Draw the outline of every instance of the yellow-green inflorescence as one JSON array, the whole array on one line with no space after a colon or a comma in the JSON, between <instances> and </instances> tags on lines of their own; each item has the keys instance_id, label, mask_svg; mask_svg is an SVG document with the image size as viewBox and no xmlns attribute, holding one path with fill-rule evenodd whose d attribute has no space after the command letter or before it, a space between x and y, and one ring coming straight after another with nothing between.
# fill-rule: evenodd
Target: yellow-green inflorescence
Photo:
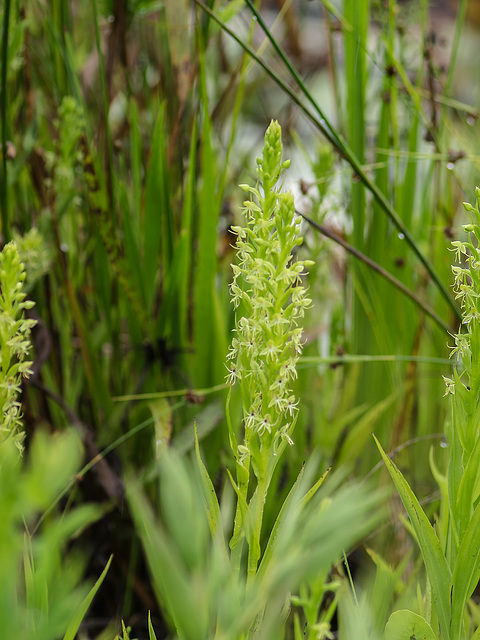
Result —
<instances>
[{"instance_id":1,"label":"yellow-green inflorescence","mask_svg":"<svg viewBox=\"0 0 480 640\"><path fill-rule=\"evenodd\" d=\"M245 185L240 185L243 190L250 193L254 198L245 202L243 212L248 226L232 228L237 237L237 251L238 263L232 266L234 274L231 290L232 301L237 310L235 333L228 356L228 381L232 384L240 382L244 415L245 442L238 451L248 456L251 446L258 447L251 440L256 433L261 441L260 445L275 446L281 438L292 444L291 434L299 404L291 389L291 381L297 377L296 364L302 349L302 327L297 323L311 303L301 279L311 261L294 261L293 250L303 242L299 234L300 218L295 214L294 198L290 191L281 193L278 182L282 171L289 166L289 161L282 161L283 149L280 124L273 120L266 131L262 157L256 159L259 182L255 188Z\"/></svg>"},{"instance_id":2,"label":"yellow-green inflorescence","mask_svg":"<svg viewBox=\"0 0 480 640\"><path fill-rule=\"evenodd\" d=\"M2 413L0 419L0 444L8 438L13 438L20 451L23 449L22 444L23 436L19 397L22 376L27 378L31 373L31 362L26 359L31 346L30 337L30 331L36 321L24 318L24 311L31 308L35 303L25 300L23 289L26 275L24 265L21 261L15 242L10 242L5 246L0 254L0 405Z\"/></svg>"},{"instance_id":3,"label":"yellow-green inflorescence","mask_svg":"<svg viewBox=\"0 0 480 640\"><path fill-rule=\"evenodd\" d=\"M467 384L475 389L480 383L480 363L477 365L477 358L472 358L472 354L480 354L480 214L479 210L480 194L480 189L476 188L476 194L477 202L475 206L464 202L464 208L473 215L472 223L463 225L463 229L468 235L467 241L452 241L453 250L456 255L457 262L462 264L452 266L452 271L454 275L454 288L455 298L459 300L462 312L462 324L466 329L453 336L456 344L452 349L452 354L460 358L464 373L468 379ZM447 393L454 393L456 380L444 377L447 388Z\"/></svg>"}]
</instances>

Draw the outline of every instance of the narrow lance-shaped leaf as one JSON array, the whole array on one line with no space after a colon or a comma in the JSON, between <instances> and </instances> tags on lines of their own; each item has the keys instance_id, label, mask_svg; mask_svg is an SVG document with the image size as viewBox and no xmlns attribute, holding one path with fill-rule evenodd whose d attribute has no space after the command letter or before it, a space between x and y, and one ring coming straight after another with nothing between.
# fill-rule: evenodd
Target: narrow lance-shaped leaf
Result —
<instances>
[{"instance_id":1,"label":"narrow lance-shaped leaf","mask_svg":"<svg viewBox=\"0 0 480 640\"><path fill-rule=\"evenodd\" d=\"M461 638L461 634L463 623L463 618L467 601L471 596L480 579L480 506L478 504L462 539L453 571L451 584L452 602L451 627L451 640L455 640Z\"/></svg>"},{"instance_id":2,"label":"narrow lance-shaped leaf","mask_svg":"<svg viewBox=\"0 0 480 640\"><path fill-rule=\"evenodd\" d=\"M449 638L450 618L450 610L449 587L451 580L451 573L442 550L437 536L432 526L424 512L418 500L400 471L383 450L377 439L373 436L382 457L395 485L409 517L416 535L424 561L431 585L433 598L442 634L445 639Z\"/></svg>"}]
</instances>

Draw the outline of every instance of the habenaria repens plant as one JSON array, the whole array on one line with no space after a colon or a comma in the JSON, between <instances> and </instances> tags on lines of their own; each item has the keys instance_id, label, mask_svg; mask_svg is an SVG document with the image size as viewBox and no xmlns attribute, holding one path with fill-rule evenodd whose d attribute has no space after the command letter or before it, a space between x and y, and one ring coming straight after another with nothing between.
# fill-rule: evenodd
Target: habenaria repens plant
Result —
<instances>
[{"instance_id":1,"label":"habenaria repens plant","mask_svg":"<svg viewBox=\"0 0 480 640\"><path fill-rule=\"evenodd\" d=\"M297 325L297 320L303 317L305 309L311 304L301 280L310 261L294 261L293 250L303 242L299 234L300 220L295 212L294 200L291 192L280 193L278 183L281 171L289 166L289 161L282 161L283 148L280 125L274 120L266 131L262 158L257 158L257 170L260 181L256 187L241 185L244 190L252 194L257 202L249 200L243 204L247 227L236 226L238 264L231 265L235 275L231 289L233 305L244 312L236 318L235 333L228 357L230 361L228 378L231 383L240 380L244 412L245 439L240 451L244 460L258 450L269 450L281 440L291 443L290 433L293 429L298 403L290 388L290 383L297 376L296 364L302 349L302 327ZM257 456L255 462L261 463Z\"/></svg>"},{"instance_id":2,"label":"habenaria repens plant","mask_svg":"<svg viewBox=\"0 0 480 640\"><path fill-rule=\"evenodd\" d=\"M302 608L308 638L331 638L330 621L336 606L320 609L325 593L338 587L328 582L328 570L341 556L342 552L371 528L378 515L379 496L365 487L343 487L331 495L335 482L323 488L326 472L315 481L317 465L316 455L304 465L280 509L272 529L262 531L263 514L272 475L284 449L291 444L298 408L291 386L302 345L300 320L310 303L301 280L308 262L295 261L293 251L301 241L292 193L281 193L278 179L288 164L282 160L281 128L275 121L267 129L262 156L257 161L259 182L255 187L243 186L254 198L244 204L247 227L236 227L238 256L231 292L238 316L228 360L230 383L239 382L243 404L242 444L227 415L231 446L236 466L236 480L229 474L237 502L233 524L231 518L229 486L222 493L226 502L219 503L216 491L201 457L199 443L196 439L196 460L193 466L165 448L159 461L161 521L157 520L137 481L127 480L128 499L162 603L180 640L214 639L219 640L272 640L285 636L289 616L295 629L295 637L305 637L300 618ZM296 610L290 617L292 602Z\"/></svg>"},{"instance_id":3,"label":"habenaria repens plant","mask_svg":"<svg viewBox=\"0 0 480 640\"><path fill-rule=\"evenodd\" d=\"M34 303L25 299L24 287L26 275L16 242L12 240L0 253L0 405L2 410L0 428L0 551L0 625L2 637L40 640L73 640L93 598L105 577L110 561L99 579L91 589L81 583L82 565L74 555L61 552L73 535L102 515L102 509L94 505L85 504L58 515L51 509L53 503L77 470L81 460L81 441L73 429L51 436L39 430L30 443L28 461L18 454L23 448L24 435L19 397L21 378L30 376L32 363L27 358L31 346L30 331L35 322L23 316ZM31 233L17 242L30 260L48 256L38 233ZM32 530L39 527L38 517L48 509L52 511L44 525L33 535ZM37 260L37 274L45 261Z\"/></svg>"},{"instance_id":4,"label":"habenaria repens plant","mask_svg":"<svg viewBox=\"0 0 480 640\"><path fill-rule=\"evenodd\" d=\"M462 312L462 322L459 331L454 337L455 345L451 351L458 359L452 377L445 377L446 393L451 403L451 417L447 422L445 431L449 454L446 474L441 474L431 453L431 467L441 490L441 503L435 529L430 523L420 504L403 476L377 443L409 516L421 550L431 590L432 607L424 619L410 611L395 612L387 625L385 638L393 636L399 628L415 630L416 636L454 640L480 640L480 626L475 627L468 615L469 601L480 579L480 501L480 434L479 430L480 400L480 189L476 188L476 206L464 202L465 209L473 215L473 222L462 227L468 235L467 240L453 242L453 249L460 264L452 266L455 298L459 300Z\"/></svg>"},{"instance_id":5,"label":"habenaria repens plant","mask_svg":"<svg viewBox=\"0 0 480 640\"><path fill-rule=\"evenodd\" d=\"M243 203L247 227L236 226L238 264L232 265L234 277L231 287L232 301L237 310L235 333L228 356L229 364L227 377L230 383L240 382L244 419L244 443L239 445L231 428L231 444L237 463L237 490L240 497L232 548L236 549L244 520L241 514L247 498L251 465L258 484L252 502L249 571L255 573L259 557L259 543L263 506L273 472L286 443L293 444L291 436L296 422L298 403L290 387L292 380L297 377L296 364L302 349L302 328L297 322L311 303L301 279L311 261L295 261L293 256L294 248L303 242L299 234L300 221L295 212L294 198L291 192L281 192L279 181L282 171L289 166L289 161L284 161L280 126L277 121L272 121L265 134L262 156L256 160L259 182L255 187L240 185L254 198Z\"/></svg>"},{"instance_id":6,"label":"habenaria repens plant","mask_svg":"<svg viewBox=\"0 0 480 640\"><path fill-rule=\"evenodd\" d=\"M21 420L21 406L18 399L22 377L27 378L31 373L32 362L27 359L30 347L30 330L37 322L24 318L24 311L33 307L34 303L25 299L26 295L23 291L23 287L26 275L24 265L21 261L16 244L12 241L6 245L0 255L0 405L2 411L0 429L0 443L11 437L19 450L23 450L22 441L24 437Z\"/></svg>"}]
</instances>

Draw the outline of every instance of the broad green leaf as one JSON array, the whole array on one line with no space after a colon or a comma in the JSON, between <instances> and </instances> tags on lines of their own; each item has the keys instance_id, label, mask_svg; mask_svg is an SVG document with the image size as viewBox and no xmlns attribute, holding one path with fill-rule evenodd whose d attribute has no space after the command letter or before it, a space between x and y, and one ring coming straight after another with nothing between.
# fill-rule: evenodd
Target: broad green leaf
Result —
<instances>
[{"instance_id":1,"label":"broad green leaf","mask_svg":"<svg viewBox=\"0 0 480 640\"><path fill-rule=\"evenodd\" d=\"M402 474L386 454L375 436L373 436L379 450L395 485L409 517L417 538L431 585L433 599L443 638L449 638L450 616L450 606L449 589L451 578L451 572L444 555L436 534L416 497Z\"/></svg>"},{"instance_id":2,"label":"broad green leaf","mask_svg":"<svg viewBox=\"0 0 480 640\"><path fill-rule=\"evenodd\" d=\"M79 609L77 610L68 627L63 640L74 640L76 636L78 629L90 606L108 571L113 558L113 554L109 559L102 573L92 588L84 599Z\"/></svg>"},{"instance_id":3,"label":"broad green leaf","mask_svg":"<svg viewBox=\"0 0 480 640\"><path fill-rule=\"evenodd\" d=\"M186 568L191 571L200 571L204 566L207 559L210 536L208 521L203 502L202 490L196 469L187 459L183 459L168 449L163 455L159 467L160 474L159 483L163 522L170 537L175 541L175 545Z\"/></svg>"},{"instance_id":4,"label":"broad green leaf","mask_svg":"<svg viewBox=\"0 0 480 640\"><path fill-rule=\"evenodd\" d=\"M258 571L258 577L264 574L275 548L275 542L285 520L291 516L291 509L297 500L301 511L307 505L321 487L329 472L330 468L326 470L318 480L303 496L299 497L298 494L304 483L304 479L305 465L303 465L294 484L290 490L282 505L271 532Z\"/></svg>"},{"instance_id":5,"label":"broad green leaf","mask_svg":"<svg viewBox=\"0 0 480 640\"><path fill-rule=\"evenodd\" d=\"M393 613L390 617L385 628L385 640L438 640L436 635L426 620L414 612L407 610L400 610Z\"/></svg>"}]
</instances>

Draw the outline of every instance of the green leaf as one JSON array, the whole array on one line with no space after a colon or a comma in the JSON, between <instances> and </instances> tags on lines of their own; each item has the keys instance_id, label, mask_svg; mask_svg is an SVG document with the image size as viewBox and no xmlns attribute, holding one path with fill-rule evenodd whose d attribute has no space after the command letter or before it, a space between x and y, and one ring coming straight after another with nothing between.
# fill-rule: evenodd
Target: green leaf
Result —
<instances>
[{"instance_id":1,"label":"green leaf","mask_svg":"<svg viewBox=\"0 0 480 640\"><path fill-rule=\"evenodd\" d=\"M451 584L452 598L451 631L451 636L452 640L459 638L467 601L471 596L477 585L480 579L480 506L478 504L462 539L458 552L453 572Z\"/></svg>"},{"instance_id":2,"label":"green leaf","mask_svg":"<svg viewBox=\"0 0 480 640\"><path fill-rule=\"evenodd\" d=\"M213 536L221 532L221 518L220 509L215 489L205 466L202 460L200 453L196 423L195 421L195 452L199 471L201 477L206 508L210 529Z\"/></svg>"},{"instance_id":3,"label":"green leaf","mask_svg":"<svg viewBox=\"0 0 480 640\"><path fill-rule=\"evenodd\" d=\"M149 610L148 615L148 626L149 636L149 640L157 640L156 636L151 620L151 615Z\"/></svg>"},{"instance_id":4,"label":"green leaf","mask_svg":"<svg viewBox=\"0 0 480 640\"><path fill-rule=\"evenodd\" d=\"M413 612L408 610L400 610L393 613L390 617L385 628L385 640L437 640L437 636L424 618Z\"/></svg>"},{"instance_id":5,"label":"green leaf","mask_svg":"<svg viewBox=\"0 0 480 640\"><path fill-rule=\"evenodd\" d=\"M130 640L129 634L127 628L126 628L123 620L122 619L122 624L123 640Z\"/></svg>"},{"instance_id":6,"label":"green leaf","mask_svg":"<svg viewBox=\"0 0 480 640\"><path fill-rule=\"evenodd\" d=\"M386 454L375 436L373 435L375 441L404 505L411 522L417 538L431 585L433 599L443 637L449 639L450 607L449 588L451 580L451 572L444 555L436 534L416 497L402 474Z\"/></svg>"},{"instance_id":7,"label":"green leaf","mask_svg":"<svg viewBox=\"0 0 480 640\"><path fill-rule=\"evenodd\" d=\"M297 496L305 470L305 465L303 465L294 484L293 485L284 501L270 534L266 548L258 571L259 576L263 575L273 553L275 541L285 519L289 514L290 512L288 507L294 502Z\"/></svg>"},{"instance_id":8,"label":"green leaf","mask_svg":"<svg viewBox=\"0 0 480 640\"><path fill-rule=\"evenodd\" d=\"M102 573L92 588L82 602L81 605L70 622L64 637L63 640L74 640L80 625L105 577L108 571L113 558L113 554L109 559Z\"/></svg>"},{"instance_id":9,"label":"green leaf","mask_svg":"<svg viewBox=\"0 0 480 640\"><path fill-rule=\"evenodd\" d=\"M191 581L191 575L187 570L180 556L177 541L171 538L157 520L137 481L131 479L126 482L128 502L138 534L142 542L157 595L160 595L175 626L178 636L186 640L196 640L200 637L206 637L208 613L204 600L208 595L198 591L198 587ZM192 539L196 535L196 531L187 531Z\"/></svg>"}]
</instances>

